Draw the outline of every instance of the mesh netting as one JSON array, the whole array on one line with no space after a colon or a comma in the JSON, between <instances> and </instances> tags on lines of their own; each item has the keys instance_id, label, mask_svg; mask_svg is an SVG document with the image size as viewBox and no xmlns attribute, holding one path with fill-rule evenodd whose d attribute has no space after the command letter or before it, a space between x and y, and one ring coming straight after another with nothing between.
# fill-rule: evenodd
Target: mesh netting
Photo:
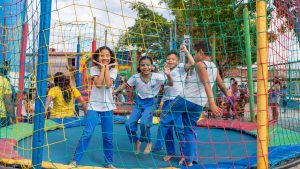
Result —
<instances>
[{"instance_id":1,"label":"mesh netting","mask_svg":"<svg viewBox=\"0 0 300 169\"><path fill-rule=\"evenodd\" d=\"M288 166L300 156L299 112L300 108L299 67L300 36L299 31L299 1L272 0L267 1L213 0L149 0L145 1L129 0L72 1L0 0L0 127L0 166L14 166L43 168L100 167L137 168L249 168L253 167L264 168L281 166ZM205 88L208 83L211 89L212 99L210 99ZM213 103L221 109L221 113L217 115ZM204 46L196 47L199 42L205 42ZM117 64L110 65L115 58ZM208 60L203 62L206 56L210 56ZM169 68L171 79L167 76ZM139 143L141 153L137 150ZM205 71L209 80L204 77Z\"/></svg>"}]
</instances>

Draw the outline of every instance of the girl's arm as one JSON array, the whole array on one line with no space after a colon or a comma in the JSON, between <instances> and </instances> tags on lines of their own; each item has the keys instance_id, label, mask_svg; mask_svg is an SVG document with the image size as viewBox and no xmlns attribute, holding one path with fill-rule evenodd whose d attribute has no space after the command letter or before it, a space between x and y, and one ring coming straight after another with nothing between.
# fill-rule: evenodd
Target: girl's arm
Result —
<instances>
[{"instance_id":1,"label":"girl's arm","mask_svg":"<svg viewBox=\"0 0 300 169\"><path fill-rule=\"evenodd\" d=\"M229 97L231 95L229 91L228 93L228 91L225 84L224 83L219 73L219 70L217 76L216 82L217 80L217 84L220 89L226 96L227 97Z\"/></svg>"},{"instance_id":2,"label":"girl's arm","mask_svg":"<svg viewBox=\"0 0 300 169\"><path fill-rule=\"evenodd\" d=\"M221 109L215 104L213 92L209 81L208 74L206 69L206 65L202 62L198 62L196 66L197 66L196 68L198 76L201 81L202 82L205 89L205 91L207 95L211 111L213 112L211 113L218 115L222 113L222 109Z\"/></svg>"},{"instance_id":3,"label":"girl's arm","mask_svg":"<svg viewBox=\"0 0 300 169\"><path fill-rule=\"evenodd\" d=\"M126 89L129 85L126 84L128 83L125 83L121 85L113 92L116 93L117 93L123 89Z\"/></svg>"},{"instance_id":4,"label":"girl's arm","mask_svg":"<svg viewBox=\"0 0 300 169\"><path fill-rule=\"evenodd\" d=\"M180 51L184 52L187 57L188 61L188 62L189 63L185 64L185 68L188 69L193 68L193 67L195 64L195 62L192 56L188 50L187 49L185 45L180 47Z\"/></svg>"},{"instance_id":5,"label":"girl's arm","mask_svg":"<svg viewBox=\"0 0 300 169\"><path fill-rule=\"evenodd\" d=\"M46 112L45 115L46 119L48 116L48 110L51 100L52 102L52 97L48 95L46 99L45 112Z\"/></svg>"},{"instance_id":6,"label":"girl's arm","mask_svg":"<svg viewBox=\"0 0 300 169\"><path fill-rule=\"evenodd\" d=\"M86 100L81 96L80 96L77 98L80 103L82 104L83 110L86 115L87 111L87 107Z\"/></svg>"},{"instance_id":7,"label":"girl's arm","mask_svg":"<svg viewBox=\"0 0 300 169\"><path fill-rule=\"evenodd\" d=\"M168 84L167 82L168 86L173 86L173 81L171 75L171 71L169 67L168 68L167 64L165 64L164 71L167 77Z\"/></svg>"},{"instance_id":8,"label":"girl's arm","mask_svg":"<svg viewBox=\"0 0 300 169\"><path fill-rule=\"evenodd\" d=\"M103 85L104 81L105 71L105 66L102 64L94 60L93 61L94 63L99 66L100 72L101 73L97 76L93 76L92 79L94 81L94 85L98 88L99 88Z\"/></svg>"},{"instance_id":9,"label":"girl's arm","mask_svg":"<svg viewBox=\"0 0 300 169\"><path fill-rule=\"evenodd\" d=\"M110 64L106 66L105 67L105 80L104 78L106 88L109 88L113 85L114 81L110 76L110 72L109 71L111 66L116 65L116 63L112 63L114 64Z\"/></svg>"},{"instance_id":10,"label":"girl's arm","mask_svg":"<svg viewBox=\"0 0 300 169\"><path fill-rule=\"evenodd\" d=\"M185 53L188 59L188 63L184 66L189 69L189 68L193 68L195 64L194 58L192 56L188 50L186 53Z\"/></svg>"}]
</instances>

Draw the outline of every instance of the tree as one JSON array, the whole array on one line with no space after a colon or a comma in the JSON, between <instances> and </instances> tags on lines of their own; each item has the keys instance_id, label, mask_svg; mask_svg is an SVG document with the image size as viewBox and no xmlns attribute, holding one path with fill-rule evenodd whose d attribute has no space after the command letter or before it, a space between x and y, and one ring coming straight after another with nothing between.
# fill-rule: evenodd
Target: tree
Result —
<instances>
[{"instance_id":1,"label":"tree","mask_svg":"<svg viewBox=\"0 0 300 169\"><path fill-rule=\"evenodd\" d=\"M121 37L119 42L119 46L128 46L133 45L142 48L150 56L155 60L159 60L165 53L169 48L169 32L171 23L166 20L163 16L152 10L148 8L146 4L141 2L137 2L130 5L131 9L137 12L137 19L135 19L135 24L131 27L129 27L127 32Z\"/></svg>"},{"instance_id":2,"label":"tree","mask_svg":"<svg viewBox=\"0 0 300 169\"><path fill-rule=\"evenodd\" d=\"M286 22L283 24L281 26L278 31L283 33L287 30L291 30L293 29L298 39L299 44L300 42L300 20L299 22L300 14L300 9L299 11L300 5L300 0L274 0L274 5L276 8L276 13L278 18L282 18L284 17L286 18Z\"/></svg>"},{"instance_id":3,"label":"tree","mask_svg":"<svg viewBox=\"0 0 300 169\"><path fill-rule=\"evenodd\" d=\"M182 1L168 0L161 0L161 3L165 3L172 11L175 16L177 25L177 36L181 37L185 34L190 34L193 41L197 40L206 39L211 40L211 38L215 33L216 41L216 54L218 60L226 60L231 66L245 64L245 46L243 13L244 6L247 6L250 12L250 28L252 52L252 58L253 64L256 60L256 44L255 5L255 1L253 0L246 4L245 5L243 0L224 0L220 1L206 0L186 0ZM268 16L270 16L272 9L268 7ZM270 17L268 17L269 21Z\"/></svg>"}]
</instances>

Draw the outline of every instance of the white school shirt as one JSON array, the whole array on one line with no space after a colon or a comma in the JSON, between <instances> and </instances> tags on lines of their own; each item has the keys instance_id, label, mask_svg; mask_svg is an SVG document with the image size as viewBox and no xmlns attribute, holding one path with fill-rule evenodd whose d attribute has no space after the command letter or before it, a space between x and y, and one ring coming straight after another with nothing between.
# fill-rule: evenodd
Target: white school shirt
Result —
<instances>
[{"instance_id":1,"label":"white school shirt","mask_svg":"<svg viewBox=\"0 0 300 169\"><path fill-rule=\"evenodd\" d=\"M191 76L188 76L186 81L186 85L183 91L180 95L180 96L193 103L201 106L205 106L208 100L207 94L206 94L204 86L200 79L199 80L198 75L196 71L196 68L194 68L190 75ZM213 62L203 61L205 63L208 75L209 82L212 88L216 80L217 76L218 70L216 66Z\"/></svg>"},{"instance_id":2,"label":"white school shirt","mask_svg":"<svg viewBox=\"0 0 300 169\"><path fill-rule=\"evenodd\" d=\"M22 113L20 113L24 116L27 116L27 114L25 102L26 101L22 100Z\"/></svg>"},{"instance_id":3,"label":"white school shirt","mask_svg":"<svg viewBox=\"0 0 300 169\"><path fill-rule=\"evenodd\" d=\"M185 82L187 73L186 73L184 65L184 63L180 63L171 71L171 75L173 82L173 86L165 86L164 89L164 94L162 100L164 101L168 100L172 100L180 94L183 90L185 86Z\"/></svg>"},{"instance_id":4,"label":"white school shirt","mask_svg":"<svg viewBox=\"0 0 300 169\"><path fill-rule=\"evenodd\" d=\"M106 86L102 86L99 88L94 85L92 87L91 93L90 100L88 104L88 110L101 111L110 111L116 109L116 107L114 103L112 92L113 84L110 88L106 88ZM93 66L90 71L92 77L93 76L99 76L100 74L100 69L97 67L99 66ZM115 68L111 68L109 71L110 75L110 78L114 80L115 81L117 77L117 71Z\"/></svg>"},{"instance_id":5,"label":"white school shirt","mask_svg":"<svg viewBox=\"0 0 300 169\"><path fill-rule=\"evenodd\" d=\"M28 116L32 114L32 112L27 112L26 109L25 101L23 99L22 102L22 113L20 113L24 116ZM35 102L33 99L31 102L30 100L29 107L29 111L30 109L35 107Z\"/></svg>"},{"instance_id":6,"label":"white school shirt","mask_svg":"<svg viewBox=\"0 0 300 169\"><path fill-rule=\"evenodd\" d=\"M131 87L136 87L136 92L138 96L142 99L151 98L155 97L159 92L161 86L165 84L166 79L163 74L157 73L152 73L151 75L151 79L146 83L143 81L142 81L140 73L138 73L128 79L127 84Z\"/></svg>"}]
</instances>

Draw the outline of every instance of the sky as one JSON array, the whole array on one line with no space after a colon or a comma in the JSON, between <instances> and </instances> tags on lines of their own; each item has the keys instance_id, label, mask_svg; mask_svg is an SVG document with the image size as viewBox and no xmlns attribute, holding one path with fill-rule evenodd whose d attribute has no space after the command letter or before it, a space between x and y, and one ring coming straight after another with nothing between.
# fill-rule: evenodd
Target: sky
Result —
<instances>
[{"instance_id":1,"label":"sky","mask_svg":"<svg viewBox=\"0 0 300 169\"><path fill-rule=\"evenodd\" d=\"M76 44L78 35L80 35L83 47L88 47L91 41L91 37L93 37L93 17L96 17L97 27L96 32L98 45L103 45L105 37L105 30L107 30L107 38L108 46L112 47L116 45L121 34L124 34L129 27L133 26L137 17L135 11L130 10L130 4L142 0L71 0L52 0L52 17L51 24L54 29L52 29L53 33L50 41L52 41L52 47L58 50L75 50L74 42ZM168 20L174 19L164 4L159 4L159 0L148 0L143 2L151 9L163 15Z\"/></svg>"},{"instance_id":2,"label":"sky","mask_svg":"<svg viewBox=\"0 0 300 169\"><path fill-rule=\"evenodd\" d=\"M175 18L171 15L171 11L167 8L165 4L159 4L159 0L80 0L52 0L51 26L50 47L57 49L57 51L76 51L77 37L80 36L80 39L82 51L90 51L93 34L93 17L96 17L97 22L96 35L97 46L104 45L105 30L107 30L107 45L113 47L117 45L120 35L125 33L128 28L134 24L137 17L135 12L130 9L130 4L136 2L141 1L147 4L148 7L161 14L168 20L172 20ZM279 37L274 43L269 44L269 63L272 64L285 63L289 61L296 61L300 60L299 55L299 44L292 32L287 32ZM275 30L280 27L281 23L286 21L283 19L277 19L270 25L270 29ZM34 6L39 6L39 4L32 5L30 10L34 11ZM276 18L275 14L273 17Z\"/></svg>"}]
</instances>

